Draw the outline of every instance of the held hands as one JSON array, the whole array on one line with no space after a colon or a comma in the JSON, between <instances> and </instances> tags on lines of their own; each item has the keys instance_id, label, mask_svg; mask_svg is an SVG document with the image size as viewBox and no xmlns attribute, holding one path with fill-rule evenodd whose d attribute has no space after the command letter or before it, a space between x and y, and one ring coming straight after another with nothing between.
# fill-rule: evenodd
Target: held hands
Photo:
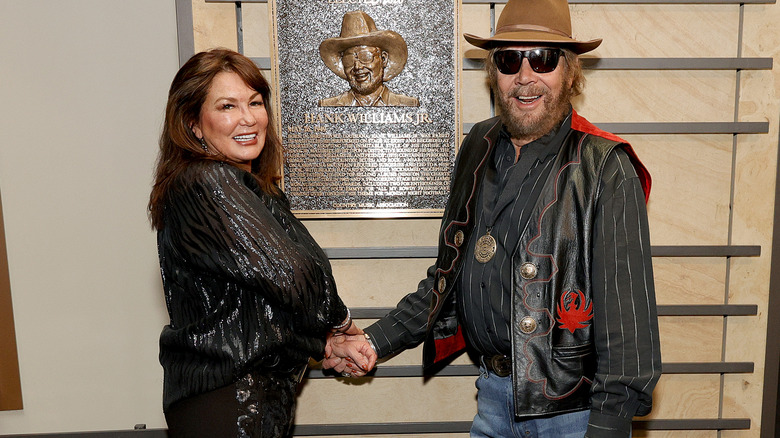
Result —
<instances>
[{"instance_id":1,"label":"held hands","mask_svg":"<svg viewBox=\"0 0 780 438\"><path fill-rule=\"evenodd\" d=\"M350 321L347 329L342 332L331 333L328 337L325 349L325 359L322 363L323 369L333 369L337 372L341 373L345 377L362 377L374 367L377 359L377 354L363 334L363 331Z\"/></svg>"}]
</instances>

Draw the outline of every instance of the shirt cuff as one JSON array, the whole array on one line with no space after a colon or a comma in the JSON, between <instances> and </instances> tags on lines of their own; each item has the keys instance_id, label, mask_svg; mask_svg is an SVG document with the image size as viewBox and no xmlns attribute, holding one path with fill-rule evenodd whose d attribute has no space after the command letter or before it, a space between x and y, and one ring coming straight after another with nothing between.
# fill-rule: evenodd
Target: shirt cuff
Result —
<instances>
[{"instance_id":1,"label":"shirt cuff","mask_svg":"<svg viewBox=\"0 0 780 438\"><path fill-rule=\"evenodd\" d=\"M373 329L373 325L366 327L362 330L371 338L371 343L377 354L378 358L383 358L382 351L385 346L379 341Z\"/></svg>"},{"instance_id":2,"label":"shirt cuff","mask_svg":"<svg viewBox=\"0 0 780 438\"><path fill-rule=\"evenodd\" d=\"M631 436L632 424L632 419L614 416L591 410L588 426L585 438L628 438Z\"/></svg>"}]
</instances>

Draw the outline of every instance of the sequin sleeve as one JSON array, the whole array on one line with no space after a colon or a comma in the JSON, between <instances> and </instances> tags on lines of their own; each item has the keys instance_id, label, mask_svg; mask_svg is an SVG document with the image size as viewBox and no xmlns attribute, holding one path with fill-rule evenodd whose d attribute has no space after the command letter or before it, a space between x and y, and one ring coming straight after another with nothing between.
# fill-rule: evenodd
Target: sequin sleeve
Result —
<instances>
[{"instance_id":1,"label":"sequin sleeve","mask_svg":"<svg viewBox=\"0 0 780 438\"><path fill-rule=\"evenodd\" d=\"M336 293L335 285L327 258L305 229L289 211L285 203L261 192L251 175L227 164L208 163L195 168L172 198L165 225L177 256L192 268L262 294L272 307L285 311L292 315L296 330L320 332L341 321L346 316L346 309Z\"/></svg>"}]
</instances>

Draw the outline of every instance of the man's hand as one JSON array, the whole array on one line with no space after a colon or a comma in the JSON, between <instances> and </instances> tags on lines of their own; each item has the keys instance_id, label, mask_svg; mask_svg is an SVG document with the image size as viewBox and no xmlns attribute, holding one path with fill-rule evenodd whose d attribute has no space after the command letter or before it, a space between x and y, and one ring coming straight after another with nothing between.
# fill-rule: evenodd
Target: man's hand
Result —
<instances>
[{"instance_id":1,"label":"man's hand","mask_svg":"<svg viewBox=\"0 0 780 438\"><path fill-rule=\"evenodd\" d=\"M378 356L363 334L363 331L353 324L345 333L337 333L333 334L328 337L325 351L325 359L322 363L323 369L332 369L340 373L346 377L362 377L374 367Z\"/></svg>"}]
</instances>

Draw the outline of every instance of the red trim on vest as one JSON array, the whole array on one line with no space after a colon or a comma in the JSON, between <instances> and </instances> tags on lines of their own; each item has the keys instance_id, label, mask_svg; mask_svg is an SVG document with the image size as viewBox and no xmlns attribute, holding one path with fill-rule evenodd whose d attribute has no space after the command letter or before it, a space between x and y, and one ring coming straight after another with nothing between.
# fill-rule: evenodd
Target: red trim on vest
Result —
<instances>
[{"instance_id":1,"label":"red trim on vest","mask_svg":"<svg viewBox=\"0 0 780 438\"><path fill-rule=\"evenodd\" d=\"M633 149L627 141L613 134L600 129L581 116L578 115L576 111L573 111L572 124L572 129L589 134L625 144L622 147L628 154L634 166L640 180L645 196L645 201L648 201L652 184L652 180L649 172L639 159Z\"/></svg>"},{"instance_id":2,"label":"red trim on vest","mask_svg":"<svg viewBox=\"0 0 780 438\"><path fill-rule=\"evenodd\" d=\"M466 345L461 326L459 326L456 335L434 340L436 354L433 363L438 362L464 349Z\"/></svg>"}]
</instances>

